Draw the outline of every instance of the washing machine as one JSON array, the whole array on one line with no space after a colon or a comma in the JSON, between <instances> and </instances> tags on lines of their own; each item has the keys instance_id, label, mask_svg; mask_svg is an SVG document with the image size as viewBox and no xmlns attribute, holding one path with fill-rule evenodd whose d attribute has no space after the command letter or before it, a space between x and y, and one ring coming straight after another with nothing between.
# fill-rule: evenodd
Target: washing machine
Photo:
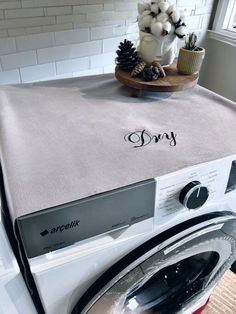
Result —
<instances>
[{"instance_id":1,"label":"washing machine","mask_svg":"<svg viewBox=\"0 0 236 314\"><path fill-rule=\"evenodd\" d=\"M0 210L0 314L36 314L37 312L25 283L16 259L15 257L4 228ZM1 207L1 198L0 200L0 209Z\"/></svg>"},{"instance_id":2,"label":"washing machine","mask_svg":"<svg viewBox=\"0 0 236 314\"><path fill-rule=\"evenodd\" d=\"M119 204L119 210L132 211L132 207L138 209L143 201L145 211L149 210L153 217L145 219L130 226L126 225L115 231L108 232L95 237L83 240L68 247L30 258L29 264L46 313L94 313L192 313L204 304L222 275L230 266L236 258L236 155L195 166L131 186L82 201L88 215L96 219L96 226L100 218L92 213L93 208L99 211L110 203ZM104 227L110 218L102 214ZM118 208L111 206L112 215L116 215ZM122 216L115 218L117 223L121 221ZM81 206L78 202L72 206ZM128 192L125 198L121 195ZM38 229L36 222L33 228ZM132 213L128 219L136 214ZM64 230L65 225L59 227Z\"/></svg>"},{"instance_id":3,"label":"washing machine","mask_svg":"<svg viewBox=\"0 0 236 314\"><path fill-rule=\"evenodd\" d=\"M9 231L18 243L22 272L35 302L42 304L37 309L38 313L56 314L153 313L181 313L190 314L206 303L213 289L223 274L236 259L236 154L236 149L233 141L236 119L234 104L198 86L189 92L181 92L148 100L133 100L123 95L116 81L109 76L55 82L50 86L38 86L0 87L0 159L2 171L2 193L5 199L3 211L7 217Z\"/></svg>"},{"instance_id":4,"label":"washing machine","mask_svg":"<svg viewBox=\"0 0 236 314\"><path fill-rule=\"evenodd\" d=\"M46 217L26 217L31 221L18 221L19 237L28 257L28 263L44 309L46 313L130 313L192 313L206 303L215 286L225 271L229 268L236 258L236 156L229 157L202 164L106 193L66 205L67 213L64 224L58 224L57 219L61 222L60 209L47 211ZM58 245L58 238L52 236L58 232L62 233L67 230L70 232L69 238L64 234L64 240L75 243L64 248L52 249L52 245ZM76 219L70 218L75 207L81 214L78 225ZM31 238L23 238L24 232L30 234ZM81 240L76 242L71 237L79 236ZM78 229L79 224L85 224L85 228ZM86 211L83 217L83 207ZM89 217L94 217L93 223ZM107 231L107 224L111 230Z\"/></svg>"}]
</instances>

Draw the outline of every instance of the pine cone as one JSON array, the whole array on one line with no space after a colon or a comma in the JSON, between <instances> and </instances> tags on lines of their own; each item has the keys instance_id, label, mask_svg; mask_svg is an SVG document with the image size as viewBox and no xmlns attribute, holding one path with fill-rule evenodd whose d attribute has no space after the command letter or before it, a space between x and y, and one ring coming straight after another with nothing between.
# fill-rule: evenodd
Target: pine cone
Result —
<instances>
[{"instance_id":1,"label":"pine cone","mask_svg":"<svg viewBox=\"0 0 236 314\"><path fill-rule=\"evenodd\" d=\"M140 75L143 71L146 65L146 64L145 62L141 62L137 64L133 70L132 69L131 76L134 77Z\"/></svg>"},{"instance_id":2,"label":"pine cone","mask_svg":"<svg viewBox=\"0 0 236 314\"><path fill-rule=\"evenodd\" d=\"M164 68L160 65L162 64L158 64L160 63L154 61L151 65L154 67L158 68L159 72L159 77L163 78L167 76L166 75Z\"/></svg>"},{"instance_id":3,"label":"pine cone","mask_svg":"<svg viewBox=\"0 0 236 314\"><path fill-rule=\"evenodd\" d=\"M145 68L143 72L143 79L146 81L152 81L153 79L153 72L151 67L147 68Z\"/></svg>"},{"instance_id":4,"label":"pine cone","mask_svg":"<svg viewBox=\"0 0 236 314\"><path fill-rule=\"evenodd\" d=\"M160 73L158 67L152 66L151 67L153 74L153 80L157 80L160 76Z\"/></svg>"},{"instance_id":5,"label":"pine cone","mask_svg":"<svg viewBox=\"0 0 236 314\"><path fill-rule=\"evenodd\" d=\"M116 64L123 70L132 70L139 62L139 58L138 53L135 47L133 47L133 43L132 42L125 39L124 42L121 42L118 48L120 48L115 52L117 53Z\"/></svg>"}]
</instances>

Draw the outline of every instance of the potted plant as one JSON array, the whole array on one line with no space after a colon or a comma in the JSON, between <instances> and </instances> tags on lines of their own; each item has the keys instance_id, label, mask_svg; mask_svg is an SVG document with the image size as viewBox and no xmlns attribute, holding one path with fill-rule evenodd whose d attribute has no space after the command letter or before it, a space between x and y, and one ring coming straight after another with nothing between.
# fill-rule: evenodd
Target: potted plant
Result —
<instances>
[{"instance_id":1,"label":"potted plant","mask_svg":"<svg viewBox=\"0 0 236 314\"><path fill-rule=\"evenodd\" d=\"M186 36L185 42L185 46L181 48L180 48L178 60L177 65L178 72L182 74L198 74L200 70L205 54L205 49L197 46L197 37L195 33L190 33L190 34Z\"/></svg>"}]
</instances>

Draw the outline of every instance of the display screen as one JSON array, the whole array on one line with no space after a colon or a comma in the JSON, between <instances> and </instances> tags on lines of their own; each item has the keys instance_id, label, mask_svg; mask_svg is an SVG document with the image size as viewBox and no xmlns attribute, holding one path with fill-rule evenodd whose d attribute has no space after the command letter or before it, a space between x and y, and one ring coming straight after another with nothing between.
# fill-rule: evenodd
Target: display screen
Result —
<instances>
[{"instance_id":1,"label":"display screen","mask_svg":"<svg viewBox=\"0 0 236 314\"><path fill-rule=\"evenodd\" d=\"M226 193L228 193L234 190L236 190L236 160L232 162L231 170L230 173L228 182L227 186L225 194Z\"/></svg>"}]
</instances>

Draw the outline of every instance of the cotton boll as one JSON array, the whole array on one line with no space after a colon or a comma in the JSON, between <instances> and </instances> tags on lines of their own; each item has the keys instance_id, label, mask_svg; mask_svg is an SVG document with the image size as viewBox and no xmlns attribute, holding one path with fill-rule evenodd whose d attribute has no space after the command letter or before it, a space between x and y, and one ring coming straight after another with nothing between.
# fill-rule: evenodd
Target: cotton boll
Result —
<instances>
[{"instance_id":1,"label":"cotton boll","mask_svg":"<svg viewBox=\"0 0 236 314\"><path fill-rule=\"evenodd\" d=\"M167 14L165 13L162 13L158 14L157 18L156 18L158 22L164 23L168 21L169 18Z\"/></svg>"},{"instance_id":2,"label":"cotton boll","mask_svg":"<svg viewBox=\"0 0 236 314\"><path fill-rule=\"evenodd\" d=\"M161 12L165 13L168 9L169 8L169 4L166 2L161 2L159 5L159 7L161 11Z\"/></svg>"},{"instance_id":3,"label":"cotton boll","mask_svg":"<svg viewBox=\"0 0 236 314\"><path fill-rule=\"evenodd\" d=\"M145 28L149 28L151 26L152 18L149 14L148 16L144 16L141 20L140 18L139 25L140 29L144 30Z\"/></svg>"},{"instance_id":4,"label":"cotton boll","mask_svg":"<svg viewBox=\"0 0 236 314\"><path fill-rule=\"evenodd\" d=\"M172 26L170 22L166 22L164 23L163 24L163 33L167 35L168 34L171 32L171 26Z\"/></svg>"},{"instance_id":5,"label":"cotton boll","mask_svg":"<svg viewBox=\"0 0 236 314\"><path fill-rule=\"evenodd\" d=\"M177 28L176 27L175 33L179 38L183 38L186 34L186 27L185 26L181 26Z\"/></svg>"},{"instance_id":6,"label":"cotton boll","mask_svg":"<svg viewBox=\"0 0 236 314\"><path fill-rule=\"evenodd\" d=\"M150 9L150 5L147 3L138 3L138 11L140 15L146 10L149 10Z\"/></svg>"},{"instance_id":7,"label":"cotton boll","mask_svg":"<svg viewBox=\"0 0 236 314\"><path fill-rule=\"evenodd\" d=\"M176 7L173 3L173 5L170 5L167 10L166 12L168 15L174 12L175 10L176 12Z\"/></svg>"},{"instance_id":8,"label":"cotton boll","mask_svg":"<svg viewBox=\"0 0 236 314\"><path fill-rule=\"evenodd\" d=\"M163 24L159 22L155 23L152 23L151 26L151 32L154 36L159 37L162 35L163 29Z\"/></svg>"},{"instance_id":9,"label":"cotton boll","mask_svg":"<svg viewBox=\"0 0 236 314\"><path fill-rule=\"evenodd\" d=\"M150 10L146 10L140 15L140 19L141 19L146 16L150 15L151 11Z\"/></svg>"},{"instance_id":10,"label":"cotton boll","mask_svg":"<svg viewBox=\"0 0 236 314\"><path fill-rule=\"evenodd\" d=\"M171 16L173 23L175 23L179 22L180 18L180 15L178 11L174 11L171 15Z\"/></svg>"},{"instance_id":11,"label":"cotton boll","mask_svg":"<svg viewBox=\"0 0 236 314\"><path fill-rule=\"evenodd\" d=\"M158 14L159 10L159 8L158 4L154 3L156 4L152 4L151 7L151 11L157 14Z\"/></svg>"}]
</instances>

